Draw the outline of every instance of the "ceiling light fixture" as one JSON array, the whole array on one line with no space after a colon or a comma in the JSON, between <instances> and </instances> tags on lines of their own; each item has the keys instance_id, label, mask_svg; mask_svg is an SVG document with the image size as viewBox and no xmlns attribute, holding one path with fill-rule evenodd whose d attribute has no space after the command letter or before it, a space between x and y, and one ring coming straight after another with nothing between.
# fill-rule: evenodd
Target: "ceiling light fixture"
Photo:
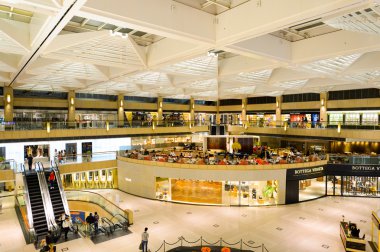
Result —
<instances>
[{"instance_id":1,"label":"ceiling light fixture","mask_svg":"<svg viewBox=\"0 0 380 252\"><path fill-rule=\"evenodd\" d=\"M8 94L7 93L6 98L7 103L11 103L11 96L12 95Z\"/></svg>"}]
</instances>

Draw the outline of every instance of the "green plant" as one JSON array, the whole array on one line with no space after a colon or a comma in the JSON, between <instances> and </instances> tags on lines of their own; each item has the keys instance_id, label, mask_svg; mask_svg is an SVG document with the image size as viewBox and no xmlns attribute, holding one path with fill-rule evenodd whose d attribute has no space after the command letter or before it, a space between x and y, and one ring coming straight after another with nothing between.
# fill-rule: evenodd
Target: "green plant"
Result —
<instances>
[{"instance_id":1,"label":"green plant","mask_svg":"<svg viewBox=\"0 0 380 252\"><path fill-rule=\"evenodd\" d=\"M0 156L0 162L6 161L4 160L6 159L2 156Z\"/></svg>"},{"instance_id":2,"label":"green plant","mask_svg":"<svg viewBox=\"0 0 380 252\"><path fill-rule=\"evenodd\" d=\"M240 143L236 141L237 142L235 142L232 144L232 148L236 153L238 150L242 150L240 149L242 148Z\"/></svg>"}]
</instances>

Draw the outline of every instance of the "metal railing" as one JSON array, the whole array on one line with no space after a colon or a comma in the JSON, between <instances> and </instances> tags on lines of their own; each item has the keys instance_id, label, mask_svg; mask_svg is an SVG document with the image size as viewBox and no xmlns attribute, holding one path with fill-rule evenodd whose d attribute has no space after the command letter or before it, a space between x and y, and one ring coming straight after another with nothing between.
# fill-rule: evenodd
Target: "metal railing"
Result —
<instances>
[{"instance_id":1,"label":"metal railing","mask_svg":"<svg viewBox=\"0 0 380 252\"><path fill-rule=\"evenodd\" d=\"M8 122L3 122L4 126L2 129L5 131L32 130L41 130L74 129L97 129L101 128L105 129L116 128L138 128L161 127L189 127L202 126L209 125L209 122L185 120L155 120L151 121L145 120L121 121L113 120L90 120L88 121L76 121L68 122L70 121L56 122L20 122L16 121Z\"/></svg>"},{"instance_id":2,"label":"metal railing","mask_svg":"<svg viewBox=\"0 0 380 252\"><path fill-rule=\"evenodd\" d=\"M57 165L54 161L51 161L51 167L55 174L55 176L60 193L62 201L64 207L65 213L68 216L70 216L70 212L68 203L65 192L64 191L63 185L60 174L59 169Z\"/></svg>"},{"instance_id":3,"label":"metal railing","mask_svg":"<svg viewBox=\"0 0 380 252\"><path fill-rule=\"evenodd\" d=\"M47 222L48 228L49 230L53 230L55 229L57 225L55 222L55 220L53 208L49 191L46 179L43 165L41 162L37 162L36 165L36 170L38 178L41 194Z\"/></svg>"},{"instance_id":4,"label":"metal railing","mask_svg":"<svg viewBox=\"0 0 380 252\"><path fill-rule=\"evenodd\" d=\"M169 243L164 240L160 247L156 250L155 251L155 252L159 252L161 251L165 252L171 249L178 247L183 247L187 245L189 245L186 247L200 247L211 246L223 248L221 247L227 247L237 249L243 251L241 250L248 249L254 249L254 251L269 252L269 251L263 244L256 246L254 246L250 244L248 244L241 239L235 243L231 243L227 242L222 238L221 238L215 242L209 242L205 240L202 236L197 240L193 241L189 241L187 240L182 236L180 237L179 237L177 241L173 243ZM253 244L255 242L249 242Z\"/></svg>"},{"instance_id":5,"label":"metal railing","mask_svg":"<svg viewBox=\"0 0 380 252\"><path fill-rule=\"evenodd\" d=\"M21 165L21 171L23 174L24 192L24 198L27 212L27 216L29 229L28 231L30 235L30 242L35 242L31 240L34 238L35 238L35 232L34 228L33 217L32 213L31 204L29 196L29 191L27 183L26 176L25 166L23 165Z\"/></svg>"}]
</instances>

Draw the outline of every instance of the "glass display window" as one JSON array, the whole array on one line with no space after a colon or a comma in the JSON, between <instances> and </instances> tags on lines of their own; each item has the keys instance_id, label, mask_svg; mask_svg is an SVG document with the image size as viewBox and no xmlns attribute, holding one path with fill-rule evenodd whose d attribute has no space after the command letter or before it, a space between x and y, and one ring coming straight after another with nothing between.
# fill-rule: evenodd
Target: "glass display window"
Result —
<instances>
[{"instance_id":1,"label":"glass display window","mask_svg":"<svg viewBox=\"0 0 380 252\"><path fill-rule=\"evenodd\" d=\"M170 182L169 178L166 178L156 177L156 199L161 200L171 200L170 189Z\"/></svg>"},{"instance_id":2,"label":"glass display window","mask_svg":"<svg viewBox=\"0 0 380 252\"><path fill-rule=\"evenodd\" d=\"M378 121L379 115L378 113L363 113L362 116L362 125L378 125Z\"/></svg>"},{"instance_id":3,"label":"glass display window","mask_svg":"<svg viewBox=\"0 0 380 252\"><path fill-rule=\"evenodd\" d=\"M317 198L324 196L326 192L326 187L325 177L321 176L323 177L311 178L313 179L300 180L299 183L299 200L300 202Z\"/></svg>"},{"instance_id":4,"label":"glass display window","mask_svg":"<svg viewBox=\"0 0 380 252\"><path fill-rule=\"evenodd\" d=\"M340 124L338 123L343 124L343 113L333 113L329 114L329 119L328 123L331 125L336 125Z\"/></svg>"},{"instance_id":5,"label":"glass display window","mask_svg":"<svg viewBox=\"0 0 380 252\"><path fill-rule=\"evenodd\" d=\"M359 125L360 123L360 114L358 113L348 113L350 114L345 114L345 124L348 125Z\"/></svg>"},{"instance_id":6,"label":"glass display window","mask_svg":"<svg viewBox=\"0 0 380 252\"><path fill-rule=\"evenodd\" d=\"M342 179L342 191L343 195L348 196L370 196L379 197L380 195L380 179L379 177L375 177L353 176L343 176Z\"/></svg>"},{"instance_id":7,"label":"glass display window","mask_svg":"<svg viewBox=\"0 0 380 252\"><path fill-rule=\"evenodd\" d=\"M63 185L65 189L95 189L106 188L113 189L117 184L115 178L117 181L116 173L116 169L99 169L101 170L90 171L78 173L65 174L61 175Z\"/></svg>"}]
</instances>

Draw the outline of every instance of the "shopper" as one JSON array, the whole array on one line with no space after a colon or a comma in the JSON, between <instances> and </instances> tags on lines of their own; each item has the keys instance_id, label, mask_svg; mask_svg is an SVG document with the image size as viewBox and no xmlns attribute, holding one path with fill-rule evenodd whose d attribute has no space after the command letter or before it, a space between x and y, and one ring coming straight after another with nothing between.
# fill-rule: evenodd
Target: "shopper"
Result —
<instances>
[{"instance_id":1,"label":"shopper","mask_svg":"<svg viewBox=\"0 0 380 252\"><path fill-rule=\"evenodd\" d=\"M94 216L94 220L95 234L99 233L98 232L98 226L99 220L99 216L97 212L95 212Z\"/></svg>"},{"instance_id":2,"label":"shopper","mask_svg":"<svg viewBox=\"0 0 380 252\"><path fill-rule=\"evenodd\" d=\"M29 154L27 158L28 164L28 169L31 170L32 170L33 160L32 154Z\"/></svg>"},{"instance_id":3,"label":"shopper","mask_svg":"<svg viewBox=\"0 0 380 252\"><path fill-rule=\"evenodd\" d=\"M66 216L65 220L63 221L62 226L65 236L65 242L68 238L67 236L70 229L71 224L70 221L69 216Z\"/></svg>"},{"instance_id":4,"label":"shopper","mask_svg":"<svg viewBox=\"0 0 380 252\"><path fill-rule=\"evenodd\" d=\"M149 235L147 231L149 230L147 229L149 228L145 227L144 232L142 234L142 243L141 241L142 246L142 250L143 252L147 252L148 250L148 243Z\"/></svg>"},{"instance_id":5,"label":"shopper","mask_svg":"<svg viewBox=\"0 0 380 252\"><path fill-rule=\"evenodd\" d=\"M55 174L53 170L50 172L49 179L48 178L50 185L50 189L54 189Z\"/></svg>"},{"instance_id":6,"label":"shopper","mask_svg":"<svg viewBox=\"0 0 380 252\"><path fill-rule=\"evenodd\" d=\"M64 220L66 219L66 215L65 212L63 212L58 219L58 223L61 229L63 229L62 225Z\"/></svg>"},{"instance_id":7,"label":"shopper","mask_svg":"<svg viewBox=\"0 0 380 252\"><path fill-rule=\"evenodd\" d=\"M56 246L54 245L56 241L54 236L52 232L52 231L49 230L47 235L46 236L45 241L46 239L46 245L49 249L50 250L45 250L45 251L49 251L56 252ZM44 248L46 249L46 247Z\"/></svg>"},{"instance_id":8,"label":"shopper","mask_svg":"<svg viewBox=\"0 0 380 252\"><path fill-rule=\"evenodd\" d=\"M88 229L90 232L91 229L90 227L93 223L94 225L94 217L91 212L88 217L87 215L86 221L88 225Z\"/></svg>"}]
</instances>

